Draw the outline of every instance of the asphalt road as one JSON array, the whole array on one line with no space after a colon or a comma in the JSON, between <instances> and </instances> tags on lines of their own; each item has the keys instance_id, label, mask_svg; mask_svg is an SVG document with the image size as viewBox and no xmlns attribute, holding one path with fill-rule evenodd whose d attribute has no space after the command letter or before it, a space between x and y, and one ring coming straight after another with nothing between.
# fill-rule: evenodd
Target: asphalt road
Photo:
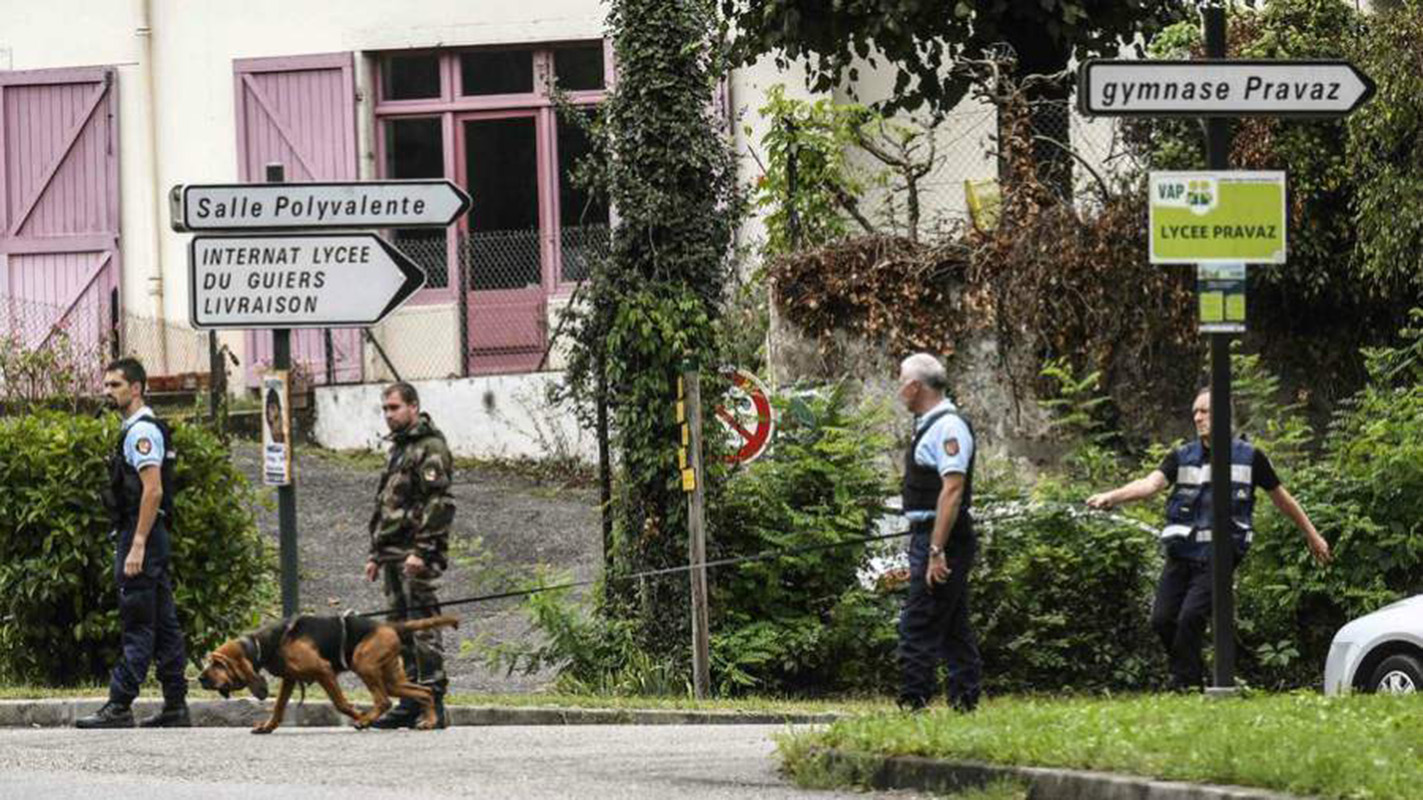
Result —
<instances>
[{"instance_id":1,"label":"asphalt road","mask_svg":"<svg viewBox=\"0 0 1423 800\"><path fill-rule=\"evenodd\" d=\"M71 729L0 729L0 798L63 800L222 800L230 798L349 800L444 800L448 798L656 798L866 798L866 793L803 792L777 775L771 735L785 729L775 726L549 726L545 727L464 727L435 732L283 728L268 736L252 736L246 729L218 728L148 731L79 731Z\"/></svg>"}]
</instances>

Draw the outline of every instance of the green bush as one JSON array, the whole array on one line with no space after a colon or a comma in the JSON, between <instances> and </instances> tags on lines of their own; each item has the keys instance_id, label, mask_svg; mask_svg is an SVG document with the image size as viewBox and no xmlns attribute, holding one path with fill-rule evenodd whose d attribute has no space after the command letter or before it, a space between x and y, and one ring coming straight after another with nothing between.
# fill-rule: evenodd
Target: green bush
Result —
<instances>
[{"instance_id":1,"label":"green bush","mask_svg":"<svg viewBox=\"0 0 1423 800\"><path fill-rule=\"evenodd\" d=\"M859 539L873 532L889 488L879 465L891 446L886 437L873 432L883 428L883 406L852 407L842 384L821 391L798 394L776 403L779 407L777 437L773 452L730 475L709 514L710 559ZM849 688L839 676L840 667L861 654L835 651L852 643L835 621L860 602L855 590L857 572L866 562L870 550L862 545L820 550L718 570L711 579L713 665L718 667L715 678L724 688L787 692Z\"/></svg>"},{"instance_id":2,"label":"green bush","mask_svg":"<svg viewBox=\"0 0 1423 800\"><path fill-rule=\"evenodd\" d=\"M1258 684L1283 686L1317 685L1332 636L1343 623L1401 597L1423 591L1423 427L1423 310L1413 311L1414 326L1404 330L1399 346L1365 350L1370 382L1339 412L1315 460L1285 481L1335 552L1334 564L1322 570L1313 565L1298 531L1279 514L1267 513L1258 520L1260 533L1240 577L1241 632L1245 644L1241 669Z\"/></svg>"},{"instance_id":3,"label":"green bush","mask_svg":"<svg viewBox=\"0 0 1423 800\"><path fill-rule=\"evenodd\" d=\"M40 684L66 685L104 679L118 654L120 628L112 573L115 547L98 493L108 479L107 464L119 423L113 414L102 420L54 411L0 419L0 560L0 679ZM179 452L172 566L175 579L175 597L190 654L199 654L256 620L256 610L272 602L274 561L254 519L255 495L230 460L225 446L207 430L179 424L174 427L175 447Z\"/></svg>"},{"instance_id":4,"label":"green bush","mask_svg":"<svg viewBox=\"0 0 1423 800\"><path fill-rule=\"evenodd\" d=\"M1160 682L1160 648L1148 621L1161 559L1153 532L1125 517L1093 513L1066 503L1050 501L1013 508L1012 504L984 508L980 516L980 556L971 582L973 620L984 662L985 687L996 692L1034 692L1068 690L1139 690ZM993 520L994 510L1004 516Z\"/></svg>"},{"instance_id":5,"label":"green bush","mask_svg":"<svg viewBox=\"0 0 1423 800\"><path fill-rule=\"evenodd\" d=\"M893 682L894 602L857 586L857 571L868 562L870 548L852 545L715 569L710 572L712 678L720 695L749 690L783 693L879 688ZM882 407L853 408L842 385L774 400L778 410L775 448L751 465L731 471L721 483L708 482L708 556L709 560L858 539L872 533L889 490L880 463L891 445L875 432L882 423ZM524 604L545 641L537 647L516 644L490 648L491 661L512 670L558 669L561 690L648 694L683 691L690 673L690 648L681 646L651 653L641 641L634 619L609 616L605 607L586 615L560 593L533 595ZM686 583L685 574L641 580ZM686 616L686 604L662 614Z\"/></svg>"}]
</instances>

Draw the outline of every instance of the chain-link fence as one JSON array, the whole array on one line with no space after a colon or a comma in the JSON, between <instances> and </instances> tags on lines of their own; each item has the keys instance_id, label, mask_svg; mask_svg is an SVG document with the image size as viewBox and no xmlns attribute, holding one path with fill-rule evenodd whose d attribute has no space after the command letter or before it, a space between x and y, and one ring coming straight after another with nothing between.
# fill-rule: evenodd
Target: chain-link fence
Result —
<instances>
[{"instance_id":1,"label":"chain-link fence","mask_svg":"<svg viewBox=\"0 0 1423 800\"><path fill-rule=\"evenodd\" d=\"M428 272L427 288L398 313L372 331L364 341L368 380L452 378L483 374L522 373L559 368L558 352L549 350L560 313L577 284L588 276L594 262L608 253L611 228L605 223L564 226L554 238L534 229L478 231L467 234L438 231L433 235L407 235L397 231L395 245Z\"/></svg>"},{"instance_id":2,"label":"chain-link fence","mask_svg":"<svg viewBox=\"0 0 1423 800\"><path fill-rule=\"evenodd\" d=\"M901 148L897 154L922 164L928 170L916 180L920 203L918 233L931 238L970 221L976 202L996 202L1000 172L1000 121L997 107L968 100L936 122L911 118L895 119L905 130L915 132L911 153ZM1064 174L1070 174L1074 192L1108 181L1123 165L1120 120L1082 117L1066 100L1034 101L1031 112L1038 159L1051 160L1063 165ZM909 224L908 195L904 179L864 149L850 148L848 162L863 175L884 174L886 182L869 190L860 202L861 211L880 231L907 236Z\"/></svg>"},{"instance_id":3,"label":"chain-link fence","mask_svg":"<svg viewBox=\"0 0 1423 800\"><path fill-rule=\"evenodd\" d=\"M103 367L117 356L134 356L142 360L149 374L149 393L205 390L211 384L209 336L190 328L120 310L112 297L79 303L67 307L16 297L0 298L0 409L22 408L40 402L75 405L97 396L101 392Z\"/></svg>"}]
</instances>

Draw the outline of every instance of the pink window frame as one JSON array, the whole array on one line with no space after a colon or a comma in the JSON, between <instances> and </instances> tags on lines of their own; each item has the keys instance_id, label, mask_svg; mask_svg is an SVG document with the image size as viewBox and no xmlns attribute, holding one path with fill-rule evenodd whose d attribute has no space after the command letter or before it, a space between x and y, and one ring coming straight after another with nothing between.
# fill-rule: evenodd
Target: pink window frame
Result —
<instances>
[{"instance_id":1,"label":"pink window frame","mask_svg":"<svg viewBox=\"0 0 1423 800\"><path fill-rule=\"evenodd\" d=\"M385 122L393 119L441 118L444 176L463 186L462 155L456 151L457 125L464 119L533 115L536 127L540 210L543 263L541 267L545 297L561 297L570 294L577 282L562 280L561 225L558 190L556 110L549 91L553 67L553 51L562 47L588 44L587 40L477 48L428 49L374 54L373 85L377 177L386 177L388 148ZM514 49L533 50L534 92L521 94L463 96L458 58L465 52ZM439 98L399 100L384 100L382 58L393 55L433 55L439 58L441 85ZM448 281L445 287L421 290L409 301L414 304L448 303L456 300L456 289L460 282L456 236L447 236ZM611 44L604 39L604 89L566 92L569 103L581 106L603 103L615 80ZM468 225L462 220L456 230L463 232Z\"/></svg>"}]
</instances>

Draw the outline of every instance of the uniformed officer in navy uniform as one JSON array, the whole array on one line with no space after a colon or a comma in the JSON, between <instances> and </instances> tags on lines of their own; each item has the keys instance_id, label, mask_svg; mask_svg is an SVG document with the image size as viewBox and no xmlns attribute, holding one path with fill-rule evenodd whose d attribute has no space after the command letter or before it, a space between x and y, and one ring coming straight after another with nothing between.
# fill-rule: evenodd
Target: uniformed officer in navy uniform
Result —
<instances>
[{"instance_id":1,"label":"uniformed officer in navy uniform","mask_svg":"<svg viewBox=\"0 0 1423 800\"><path fill-rule=\"evenodd\" d=\"M173 467L177 460L169 429L145 403L146 373L138 359L124 358L111 362L104 373L104 389L110 403L124 418L110 466L110 482L104 494L118 539L113 573L118 587L123 653L111 676L108 701L96 714L77 720L78 728L121 728L135 725L130 708L153 661L163 690L164 706L159 713L142 721L142 727L189 727L190 721L186 698L184 639L177 619L169 570L171 547L169 526L173 517Z\"/></svg>"},{"instance_id":2,"label":"uniformed officer in navy uniform","mask_svg":"<svg viewBox=\"0 0 1423 800\"><path fill-rule=\"evenodd\" d=\"M1086 500L1090 507L1103 510L1151 496L1170 486L1174 487L1166 502L1166 523L1160 534L1166 557L1152 611L1152 625L1167 651L1173 691L1198 691L1204 686L1203 637L1212 604L1210 393L1208 388L1198 392L1191 410L1198 437L1168 453L1159 467L1145 477L1108 492L1094 495ZM1274 505L1304 533L1310 551L1321 566L1332 559L1328 543L1321 537L1302 508L1282 484L1266 454L1247 441L1237 438L1231 446L1232 522L1236 566L1245 555L1253 539L1254 489L1264 489Z\"/></svg>"},{"instance_id":3,"label":"uniformed officer in navy uniform","mask_svg":"<svg viewBox=\"0 0 1423 800\"><path fill-rule=\"evenodd\" d=\"M971 516L975 439L970 425L946 396L947 378L943 365L930 353L917 353L901 362L899 398L916 419L913 438L905 457L903 485L903 511L910 524L910 582L900 619L899 658L902 670L901 706L913 711L926 707L936 692L936 670L941 661L948 663L948 704L965 713L975 709L980 695L981 660L969 618L969 575L977 549Z\"/></svg>"}]
</instances>

